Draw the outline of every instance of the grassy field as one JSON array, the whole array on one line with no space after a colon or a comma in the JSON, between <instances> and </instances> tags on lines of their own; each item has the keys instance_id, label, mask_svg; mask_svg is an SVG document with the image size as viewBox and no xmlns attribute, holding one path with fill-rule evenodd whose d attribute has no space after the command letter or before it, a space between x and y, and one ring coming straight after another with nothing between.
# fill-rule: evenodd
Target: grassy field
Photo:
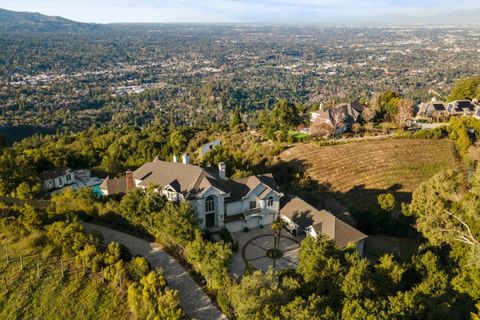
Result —
<instances>
[{"instance_id":1,"label":"grassy field","mask_svg":"<svg viewBox=\"0 0 480 320\"><path fill-rule=\"evenodd\" d=\"M307 174L319 184L328 187L329 191L351 208L365 210L376 206L376 196L382 193L391 192L396 196L397 202L408 201L413 191L422 183L438 172L456 165L456 160L451 142L447 140L425 140L390 139L386 140L359 142L333 146L322 147L312 144L297 144L280 154L280 160L287 161L299 161L305 166Z\"/></svg>"},{"instance_id":2,"label":"grassy field","mask_svg":"<svg viewBox=\"0 0 480 320\"><path fill-rule=\"evenodd\" d=\"M18 242L9 244L8 248L9 254L9 263L7 264L6 257L5 242L0 240L0 319L131 319L132 315L126 302L126 293L114 285L101 282L101 276L88 274L84 275L78 266L78 272L67 272L73 269L75 264L72 259L63 262L65 272L65 278L61 279L60 259L58 257L46 256L45 252L35 255L33 250L29 249L36 240L37 236L33 235ZM21 270L20 253L21 251L23 258L23 270ZM40 270L40 278L37 277Z\"/></svg>"}]
</instances>

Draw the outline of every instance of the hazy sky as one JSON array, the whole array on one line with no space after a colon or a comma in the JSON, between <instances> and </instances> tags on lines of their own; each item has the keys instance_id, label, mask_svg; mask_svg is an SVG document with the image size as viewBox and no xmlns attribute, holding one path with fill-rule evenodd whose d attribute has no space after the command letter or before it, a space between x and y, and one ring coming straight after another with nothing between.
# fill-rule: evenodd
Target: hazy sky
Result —
<instances>
[{"instance_id":1,"label":"hazy sky","mask_svg":"<svg viewBox=\"0 0 480 320\"><path fill-rule=\"evenodd\" d=\"M382 14L404 14L425 15L454 10L480 8L480 0L0 0L0 8L21 11L32 11L52 15L57 15L78 21L103 23L112 22L303 22L319 22L351 17L372 16Z\"/></svg>"}]
</instances>

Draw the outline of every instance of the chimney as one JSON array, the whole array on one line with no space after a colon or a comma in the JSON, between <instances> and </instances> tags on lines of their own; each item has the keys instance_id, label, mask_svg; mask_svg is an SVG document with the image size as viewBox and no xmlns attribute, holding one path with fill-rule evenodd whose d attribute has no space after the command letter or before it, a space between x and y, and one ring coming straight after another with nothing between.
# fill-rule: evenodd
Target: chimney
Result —
<instances>
[{"instance_id":1,"label":"chimney","mask_svg":"<svg viewBox=\"0 0 480 320\"><path fill-rule=\"evenodd\" d=\"M134 189L135 183L134 185L133 172L131 170L127 170L126 173L126 191L130 191Z\"/></svg>"},{"instance_id":2,"label":"chimney","mask_svg":"<svg viewBox=\"0 0 480 320\"><path fill-rule=\"evenodd\" d=\"M178 163L178 157L175 153L173 156L173 161L174 163Z\"/></svg>"},{"instance_id":3,"label":"chimney","mask_svg":"<svg viewBox=\"0 0 480 320\"><path fill-rule=\"evenodd\" d=\"M218 164L219 176L222 180L226 180L226 164L223 162L221 162Z\"/></svg>"},{"instance_id":4,"label":"chimney","mask_svg":"<svg viewBox=\"0 0 480 320\"><path fill-rule=\"evenodd\" d=\"M183 164L190 164L190 158L189 154L185 153L182 156L182 160Z\"/></svg>"}]
</instances>

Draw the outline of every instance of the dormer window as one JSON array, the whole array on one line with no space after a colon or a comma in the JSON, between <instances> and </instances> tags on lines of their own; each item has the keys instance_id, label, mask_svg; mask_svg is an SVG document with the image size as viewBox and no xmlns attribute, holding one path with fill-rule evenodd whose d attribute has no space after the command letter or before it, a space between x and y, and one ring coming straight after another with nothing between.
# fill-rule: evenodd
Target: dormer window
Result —
<instances>
[{"instance_id":1,"label":"dormer window","mask_svg":"<svg viewBox=\"0 0 480 320\"><path fill-rule=\"evenodd\" d=\"M253 210L257 208L257 202L255 201L251 201L250 204L250 210Z\"/></svg>"},{"instance_id":2,"label":"dormer window","mask_svg":"<svg viewBox=\"0 0 480 320\"><path fill-rule=\"evenodd\" d=\"M274 201L273 197L269 197L267 201L267 207L271 208L272 207L274 206Z\"/></svg>"}]
</instances>

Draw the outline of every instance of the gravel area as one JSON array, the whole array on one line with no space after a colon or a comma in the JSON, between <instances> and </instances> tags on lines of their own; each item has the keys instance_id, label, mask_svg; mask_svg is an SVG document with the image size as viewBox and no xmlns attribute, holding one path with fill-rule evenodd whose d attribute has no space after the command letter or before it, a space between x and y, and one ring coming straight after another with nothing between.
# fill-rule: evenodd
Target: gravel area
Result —
<instances>
[{"instance_id":1,"label":"gravel area","mask_svg":"<svg viewBox=\"0 0 480 320\"><path fill-rule=\"evenodd\" d=\"M208 296L183 267L180 263L169 254L161 249L158 245L122 232L101 226L87 223L82 223L88 233L94 230L102 234L104 238L104 243L117 242L126 246L132 255L138 255L146 258L154 269L162 269L169 286L174 289L178 290L180 298L180 303L183 309L190 318L202 320L205 319L228 319L212 302Z\"/></svg>"}]
</instances>

